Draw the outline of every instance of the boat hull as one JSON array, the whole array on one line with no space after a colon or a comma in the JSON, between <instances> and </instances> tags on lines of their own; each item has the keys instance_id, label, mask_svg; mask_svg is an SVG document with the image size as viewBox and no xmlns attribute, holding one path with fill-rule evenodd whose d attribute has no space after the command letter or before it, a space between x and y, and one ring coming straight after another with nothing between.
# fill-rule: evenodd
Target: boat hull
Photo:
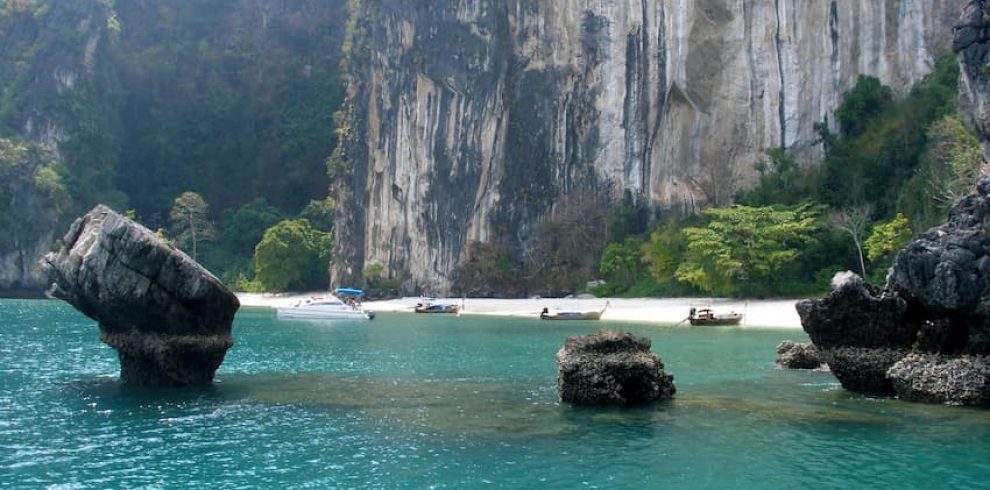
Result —
<instances>
[{"instance_id":1,"label":"boat hull","mask_svg":"<svg viewBox=\"0 0 990 490\"><path fill-rule=\"evenodd\" d=\"M544 308L539 317L543 320L599 320L604 313L609 308L610 303L606 302L605 306L600 310L567 311L553 310L549 308Z\"/></svg>"},{"instance_id":2,"label":"boat hull","mask_svg":"<svg viewBox=\"0 0 990 490\"><path fill-rule=\"evenodd\" d=\"M454 314L459 313L460 307L456 305L435 305L431 306L418 306L414 308L415 313L434 314L440 314L445 313L450 314Z\"/></svg>"},{"instance_id":3,"label":"boat hull","mask_svg":"<svg viewBox=\"0 0 990 490\"><path fill-rule=\"evenodd\" d=\"M277 318L294 319L335 320L370 320L374 318L374 312L361 309L355 310L325 309L301 306L297 307L277 308Z\"/></svg>"},{"instance_id":4,"label":"boat hull","mask_svg":"<svg viewBox=\"0 0 990 490\"><path fill-rule=\"evenodd\" d=\"M563 312L552 314L541 314L540 318L544 320L600 320L601 312L594 311L596 312Z\"/></svg>"},{"instance_id":5,"label":"boat hull","mask_svg":"<svg viewBox=\"0 0 990 490\"><path fill-rule=\"evenodd\" d=\"M737 316L732 316L708 319L702 318L689 319L692 326L725 326L738 325L742 319L742 315Z\"/></svg>"}]
</instances>

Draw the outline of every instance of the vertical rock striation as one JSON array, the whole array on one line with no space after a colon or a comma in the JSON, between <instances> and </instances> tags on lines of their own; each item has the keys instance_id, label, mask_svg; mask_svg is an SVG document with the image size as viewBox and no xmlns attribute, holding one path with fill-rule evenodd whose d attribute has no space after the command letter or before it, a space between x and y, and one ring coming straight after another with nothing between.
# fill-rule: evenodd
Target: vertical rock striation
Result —
<instances>
[{"instance_id":1,"label":"vertical rock striation","mask_svg":"<svg viewBox=\"0 0 990 490\"><path fill-rule=\"evenodd\" d=\"M441 290L449 285L451 270L464 259L468 243L501 240L518 244L538 219L549 214L564 195L586 192L616 196L627 190L639 201L663 209L692 213L704 205L728 203L737 190L755 180L753 165L767 148L788 147L808 161L819 153L814 125L826 121L860 74L873 75L902 91L930 72L936 52L947 47L950 29L965 0L834 0L821 2L681 0L571 1L471 0L420 2L369 0L360 2L352 31L345 160L334 179L340 209L335 236L333 281L357 282L365 262L384 263L392 276L406 278L406 288L425 286Z\"/></svg>"},{"instance_id":2,"label":"vertical rock striation","mask_svg":"<svg viewBox=\"0 0 990 490\"><path fill-rule=\"evenodd\" d=\"M977 130L984 142L990 139L990 2L983 0L969 0L958 22L954 28L952 50L957 53L962 70L960 99L972 124Z\"/></svg>"}]
</instances>

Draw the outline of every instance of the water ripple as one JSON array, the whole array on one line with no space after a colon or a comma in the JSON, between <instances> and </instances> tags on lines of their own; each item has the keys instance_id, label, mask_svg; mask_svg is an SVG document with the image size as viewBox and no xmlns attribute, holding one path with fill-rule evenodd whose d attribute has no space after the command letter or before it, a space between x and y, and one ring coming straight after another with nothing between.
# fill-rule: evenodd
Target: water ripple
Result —
<instances>
[{"instance_id":1,"label":"water ripple","mask_svg":"<svg viewBox=\"0 0 990 490\"><path fill-rule=\"evenodd\" d=\"M117 384L115 352L100 343L94 323L59 303L2 301L0 317L0 488L485 488L767 488L980 487L990 471L990 415L984 411L911 404L852 395L840 389L831 375L773 369L774 346L793 332L712 333L689 329L624 326L651 337L678 385L678 397L671 402L630 410L570 407L557 402L553 356L565 337L591 327L543 324L533 321L473 318L435 320L385 315L371 324L332 326L277 322L269 312L250 311L237 315L236 342L212 387L183 390L132 389Z\"/></svg>"}]
</instances>

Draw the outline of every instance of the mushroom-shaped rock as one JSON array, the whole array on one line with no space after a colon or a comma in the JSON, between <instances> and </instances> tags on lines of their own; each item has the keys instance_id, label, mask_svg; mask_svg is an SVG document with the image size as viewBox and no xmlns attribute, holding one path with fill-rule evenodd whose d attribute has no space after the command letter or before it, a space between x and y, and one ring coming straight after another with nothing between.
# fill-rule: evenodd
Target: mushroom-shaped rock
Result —
<instances>
[{"instance_id":1,"label":"mushroom-shaped rock","mask_svg":"<svg viewBox=\"0 0 990 490\"><path fill-rule=\"evenodd\" d=\"M231 325L239 303L236 297L214 276L185 254L164 243L151 231L101 204L72 224L59 250L45 256L39 264L53 283L50 294L66 301L99 323L102 341L117 349L121 365L121 381L128 384L159 386L177 386L209 383L232 343Z\"/></svg>"},{"instance_id":2,"label":"mushroom-shaped rock","mask_svg":"<svg viewBox=\"0 0 990 490\"><path fill-rule=\"evenodd\" d=\"M818 351L812 343L803 343L786 340L780 343L777 347L777 364L785 368L792 369L818 369L823 365Z\"/></svg>"},{"instance_id":3,"label":"mushroom-shaped rock","mask_svg":"<svg viewBox=\"0 0 990 490\"><path fill-rule=\"evenodd\" d=\"M663 364L658 356L650 351L651 341L646 338L635 337L630 332L603 330L594 335L569 337L556 356L558 368L558 390L562 401L583 405L635 405L670 398L676 393L672 375L665 374Z\"/></svg>"}]
</instances>

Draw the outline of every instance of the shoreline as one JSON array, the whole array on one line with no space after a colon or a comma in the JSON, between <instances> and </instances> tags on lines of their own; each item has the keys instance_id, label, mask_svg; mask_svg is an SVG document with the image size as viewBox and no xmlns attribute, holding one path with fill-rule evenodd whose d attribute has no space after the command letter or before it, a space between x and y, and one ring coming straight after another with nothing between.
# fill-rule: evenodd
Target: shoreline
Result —
<instances>
[{"instance_id":1,"label":"shoreline","mask_svg":"<svg viewBox=\"0 0 990 490\"><path fill-rule=\"evenodd\" d=\"M622 321L648 323L676 324L685 320L691 307L699 308L713 308L718 313L738 312L744 315L742 322L736 328L768 328L801 329L800 319L795 308L796 299L767 300L742 300L697 297L693 298L561 298L513 299L465 298L461 315L475 315L538 318L540 311L545 308L588 310L599 310L608 303L609 307L600 318L606 321ZM236 293L242 306L277 308L294 304L300 300L325 294L319 291L310 293L284 294ZM368 301L364 302L365 307L376 312L412 313L413 307L420 297L404 297L400 299ZM460 303L461 298L450 298L445 301Z\"/></svg>"}]
</instances>

